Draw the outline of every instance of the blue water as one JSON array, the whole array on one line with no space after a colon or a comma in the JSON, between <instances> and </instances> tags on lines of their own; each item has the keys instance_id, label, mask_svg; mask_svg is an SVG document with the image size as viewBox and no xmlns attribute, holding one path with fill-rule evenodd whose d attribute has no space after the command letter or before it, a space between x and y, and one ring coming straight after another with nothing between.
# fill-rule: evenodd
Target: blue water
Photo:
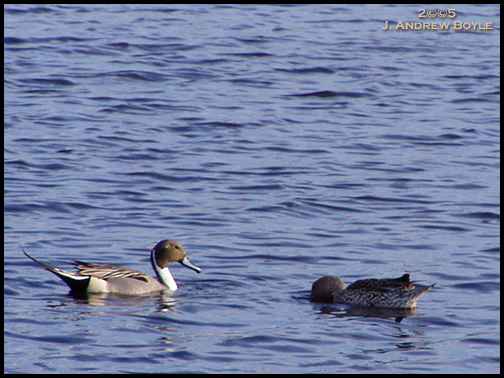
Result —
<instances>
[{"instance_id":1,"label":"blue water","mask_svg":"<svg viewBox=\"0 0 504 378\"><path fill-rule=\"evenodd\" d=\"M239 6L201 5L8 5L4 9L4 371L8 373L247 373L497 373L500 366L500 6L455 5L458 21L493 22L493 30L439 31L383 31L384 21L418 22L418 6L352 5ZM26 258L21 250L63 269L73 260L120 264L150 273L149 250L159 241L168 237L182 242L192 262L203 269L201 275L177 265L171 269L180 289L172 295L154 295L137 298L101 297L73 298L61 281ZM437 285L419 301L418 309L408 315L310 303L307 298L312 281L323 275L337 275L347 282L368 277L397 277L407 272L419 283Z\"/></svg>"}]
</instances>

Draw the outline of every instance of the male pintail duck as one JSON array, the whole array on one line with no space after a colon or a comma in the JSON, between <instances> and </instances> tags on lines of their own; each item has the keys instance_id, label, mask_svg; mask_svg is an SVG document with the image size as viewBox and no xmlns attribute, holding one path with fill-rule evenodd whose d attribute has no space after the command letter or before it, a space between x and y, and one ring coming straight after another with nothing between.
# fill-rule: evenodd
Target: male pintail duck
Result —
<instances>
[{"instance_id":1,"label":"male pintail duck","mask_svg":"<svg viewBox=\"0 0 504 378\"><path fill-rule=\"evenodd\" d=\"M410 279L409 274L404 274L402 277L390 279L367 279L359 280L346 287L343 281L337 277L331 276L325 276L315 281L312 286L311 295L311 301L316 302L328 302L348 304L352 304L362 306L396 308L415 308L419 297L431 289L434 285L423 287L416 287Z\"/></svg>"},{"instance_id":2,"label":"male pintail duck","mask_svg":"<svg viewBox=\"0 0 504 378\"><path fill-rule=\"evenodd\" d=\"M171 262L177 262L200 273L201 269L191 263L181 245L173 240L162 240L151 250L151 262L158 279L144 273L120 266L104 264L95 264L76 261L75 266L78 272L68 272L55 268L37 260L29 255L23 250L25 255L62 279L70 288L73 293L112 293L128 295L139 295L155 291L166 290L176 290L178 287L167 266Z\"/></svg>"}]
</instances>

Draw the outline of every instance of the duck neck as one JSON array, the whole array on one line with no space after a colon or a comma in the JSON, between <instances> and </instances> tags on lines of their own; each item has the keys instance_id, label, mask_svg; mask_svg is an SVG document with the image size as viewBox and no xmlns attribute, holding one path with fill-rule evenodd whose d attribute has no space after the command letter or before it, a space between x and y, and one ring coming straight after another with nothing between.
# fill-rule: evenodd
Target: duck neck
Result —
<instances>
[{"instance_id":1,"label":"duck neck","mask_svg":"<svg viewBox=\"0 0 504 378\"><path fill-rule=\"evenodd\" d=\"M163 268L161 268L158 264L157 265L154 248L151 253L151 263L159 281L165 285L171 290L177 290L178 287L170 271L167 266Z\"/></svg>"}]
</instances>

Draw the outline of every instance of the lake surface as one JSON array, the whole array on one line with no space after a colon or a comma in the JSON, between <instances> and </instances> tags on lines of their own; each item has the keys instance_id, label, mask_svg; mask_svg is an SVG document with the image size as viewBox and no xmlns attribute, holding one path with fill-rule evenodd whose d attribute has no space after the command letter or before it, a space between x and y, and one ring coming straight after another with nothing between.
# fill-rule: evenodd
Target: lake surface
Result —
<instances>
[{"instance_id":1,"label":"lake surface","mask_svg":"<svg viewBox=\"0 0 504 378\"><path fill-rule=\"evenodd\" d=\"M498 373L500 367L500 5L455 5L459 22L493 22L493 30L381 30L388 22L451 22L450 18L419 18L419 6L351 5L240 6L202 5L5 5L4 15L4 373ZM152 274L148 253L159 240L178 239L202 273L198 274L177 264L171 270L180 287L176 292L129 298L94 296L83 300L70 296L64 283L23 256L22 249L45 262L69 270L71 260L119 264ZM399 277L406 272L422 285L437 283L420 301L415 312L402 313L309 303L310 284L322 275L337 275L348 283L363 278Z\"/></svg>"}]
</instances>

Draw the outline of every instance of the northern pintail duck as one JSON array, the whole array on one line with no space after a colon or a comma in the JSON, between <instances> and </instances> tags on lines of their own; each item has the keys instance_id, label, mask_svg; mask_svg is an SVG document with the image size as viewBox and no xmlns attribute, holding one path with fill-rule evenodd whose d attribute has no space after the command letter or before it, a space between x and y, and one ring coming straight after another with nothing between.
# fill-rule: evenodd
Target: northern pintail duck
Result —
<instances>
[{"instance_id":1,"label":"northern pintail duck","mask_svg":"<svg viewBox=\"0 0 504 378\"><path fill-rule=\"evenodd\" d=\"M325 276L315 281L312 286L311 295L311 301L316 302L328 302L348 304L352 304L362 306L396 308L415 308L419 297L431 289L434 285L423 287L416 287L410 279L409 274L405 274L399 278L387 279L367 279L359 280L346 287L343 281L337 277L331 276Z\"/></svg>"},{"instance_id":2,"label":"northern pintail duck","mask_svg":"<svg viewBox=\"0 0 504 378\"><path fill-rule=\"evenodd\" d=\"M202 270L190 262L182 246L174 240L162 240L151 250L151 262L158 279L144 273L120 266L104 264L97 264L75 261L76 272L68 272L48 265L33 258L24 251L25 255L63 280L70 288L73 293L112 293L130 295L139 295L155 291L166 290L176 290L178 287L167 266L171 262L177 262L199 273Z\"/></svg>"}]
</instances>

